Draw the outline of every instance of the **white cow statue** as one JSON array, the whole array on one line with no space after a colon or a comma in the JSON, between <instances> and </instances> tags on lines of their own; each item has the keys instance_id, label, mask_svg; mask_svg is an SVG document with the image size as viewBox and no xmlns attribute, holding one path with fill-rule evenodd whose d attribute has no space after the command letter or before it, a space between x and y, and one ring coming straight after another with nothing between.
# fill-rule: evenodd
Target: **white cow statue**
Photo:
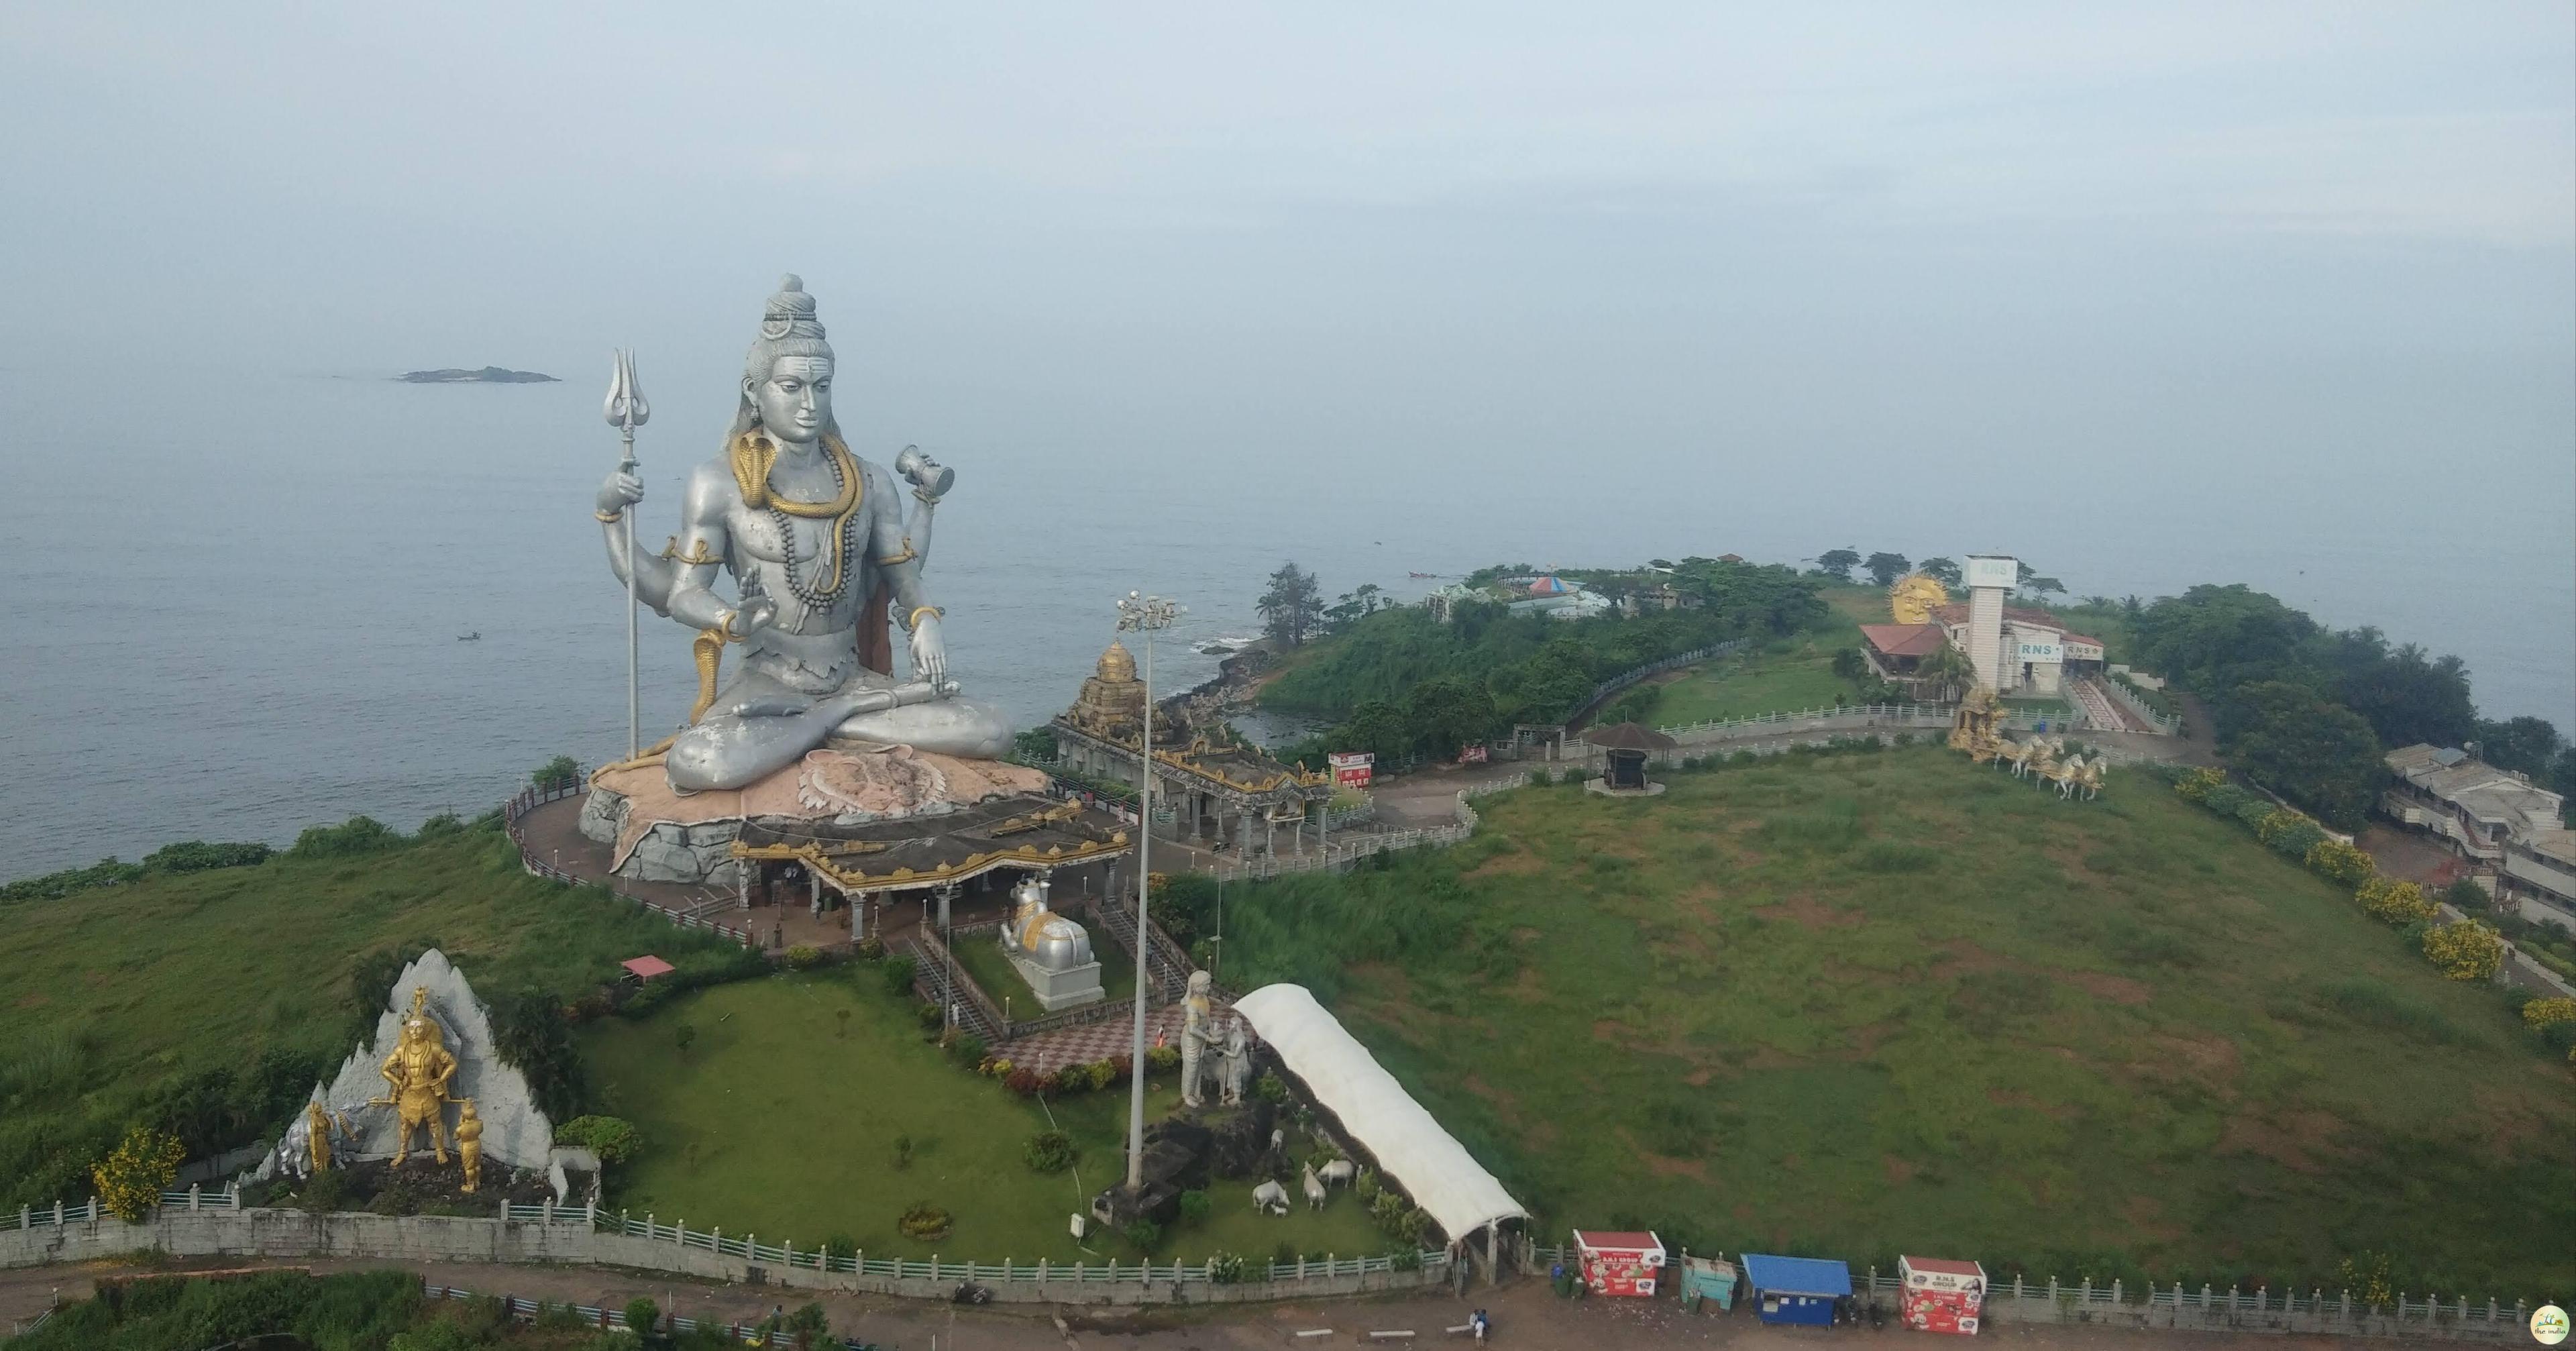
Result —
<instances>
[{"instance_id":1,"label":"white cow statue","mask_svg":"<svg viewBox=\"0 0 2576 1351\"><path fill-rule=\"evenodd\" d=\"M1355 1163L1347 1159L1337 1159L1325 1164L1319 1171L1319 1175L1327 1186L1351 1184L1357 1172Z\"/></svg>"},{"instance_id":2,"label":"white cow statue","mask_svg":"<svg viewBox=\"0 0 2576 1351\"><path fill-rule=\"evenodd\" d=\"M1310 1205L1310 1209L1322 1209L1327 1196L1327 1189L1310 1164L1302 1169L1302 1184L1304 1193Z\"/></svg>"},{"instance_id":3,"label":"white cow statue","mask_svg":"<svg viewBox=\"0 0 2576 1351\"><path fill-rule=\"evenodd\" d=\"M1264 1182L1253 1190L1253 1199L1257 1210L1283 1216L1289 1212L1289 1195L1282 1185L1274 1180Z\"/></svg>"}]
</instances>

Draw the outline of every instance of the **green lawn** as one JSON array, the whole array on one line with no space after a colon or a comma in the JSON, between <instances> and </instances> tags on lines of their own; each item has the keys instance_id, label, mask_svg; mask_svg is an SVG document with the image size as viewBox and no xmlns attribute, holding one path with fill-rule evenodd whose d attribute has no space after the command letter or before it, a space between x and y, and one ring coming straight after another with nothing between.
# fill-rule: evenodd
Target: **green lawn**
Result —
<instances>
[{"instance_id":1,"label":"green lawn","mask_svg":"<svg viewBox=\"0 0 2576 1351\"><path fill-rule=\"evenodd\" d=\"M1832 1253L1888 1267L1899 1250L1979 1257L1994 1271L2289 1287L2331 1283L2341 1258L2387 1252L2403 1287L2533 1298L2576 1286L2576 1156L2566 1145L2576 1085L2489 988L2449 983L2343 895L2142 775L2115 772L2101 801L2073 805L1932 746L1675 773L1663 798L1615 802L1561 787L1493 798L1474 841L1352 874L1261 883L1229 916L1230 952L1247 986L1291 978L1315 987L1379 1057L1543 1218L1543 1227L1652 1225L1693 1247Z\"/></svg>"},{"instance_id":2,"label":"green lawn","mask_svg":"<svg viewBox=\"0 0 2576 1351\"><path fill-rule=\"evenodd\" d=\"M989 933L962 938L953 949L966 972L999 1006L1007 995L1011 1002L1006 1012L1017 1021L1043 1016L1043 1009L1035 1003L1032 992ZM1133 959L1095 933L1095 957L1100 961L1104 999L1113 1002L1132 999L1134 990Z\"/></svg>"},{"instance_id":3,"label":"green lawn","mask_svg":"<svg viewBox=\"0 0 2576 1351\"><path fill-rule=\"evenodd\" d=\"M1860 644L1859 622L1888 622L1885 593L1867 587L1829 587L1823 595L1833 613L1826 626L1767 644L1737 657L1690 668L1680 678L1657 687L1657 697L1646 720L1651 725L1673 726L1766 713L1802 710L1832 705L1839 694L1845 701L1858 701L1862 685L1835 675L1830 667L1835 652Z\"/></svg>"},{"instance_id":4,"label":"green lawn","mask_svg":"<svg viewBox=\"0 0 2576 1351\"><path fill-rule=\"evenodd\" d=\"M650 951L682 965L715 960L733 945L686 932L602 892L571 890L528 876L498 830L471 830L372 855L314 860L276 859L260 866L148 877L134 884L0 906L0 1182L0 1206L86 1198L88 1168L131 1123L168 1114L196 1122L214 1148L244 1143L302 1102L312 1083L347 1056L359 1035L348 980L360 957L383 948L441 946L487 1000L531 984L569 997L617 977L617 961Z\"/></svg>"},{"instance_id":5,"label":"green lawn","mask_svg":"<svg viewBox=\"0 0 2576 1351\"><path fill-rule=\"evenodd\" d=\"M1123 1169L1127 1092L1122 1086L1049 1104L1056 1122L1075 1137L1081 1154L1073 1174L1036 1175L1022 1161L1023 1144L1048 1126L1047 1109L950 1064L915 1027L911 1006L874 989L875 969L860 967L735 983L686 995L642 1022L610 1019L587 1025L580 1036L604 1110L634 1120L646 1139L646 1155L612 1180L611 1202L638 1216L813 1246L844 1235L871 1254L1018 1261L1136 1260L1137 1252L1120 1239L1095 1234L1087 1253L1068 1235L1067 1219ZM1315 1254L1378 1253L1389 1247L1345 1189L1319 1214L1298 1207L1287 1219L1255 1216L1248 1182L1219 1182L1209 1222L1167 1234L1153 1255L1195 1260L1220 1249L1266 1260L1282 1242ZM903 1208L925 1199L955 1215L954 1233L935 1245L904 1240L895 1225ZM1149 1113L1157 1119L1173 1107L1175 1088L1149 1083ZM915 1150L908 1167L896 1167L893 1140L909 1135ZM698 1030L685 1055L675 1048L674 1028L684 1022Z\"/></svg>"}]
</instances>

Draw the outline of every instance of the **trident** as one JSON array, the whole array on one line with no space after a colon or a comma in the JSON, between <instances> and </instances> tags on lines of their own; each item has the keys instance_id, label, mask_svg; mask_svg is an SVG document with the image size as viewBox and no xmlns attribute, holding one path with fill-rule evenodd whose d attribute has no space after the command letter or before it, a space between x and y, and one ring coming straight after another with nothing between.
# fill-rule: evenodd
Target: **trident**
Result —
<instances>
[{"instance_id":1,"label":"trident","mask_svg":"<svg viewBox=\"0 0 2576 1351\"><path fill-rule=\"evenodd\" d=\"M617 348L613 354L612 381L602 409L606 422L620 432L624 447L618 472L631 475L636 471L635 429L647 422L650 409L637 380L631 350ZM640 756L640 704L638 687L637 578L638 560L634 544L635 504L630 502L621 510L624 526L629 604L627 613L630 743L629 760Z\"/></svg>"}]
</instances>

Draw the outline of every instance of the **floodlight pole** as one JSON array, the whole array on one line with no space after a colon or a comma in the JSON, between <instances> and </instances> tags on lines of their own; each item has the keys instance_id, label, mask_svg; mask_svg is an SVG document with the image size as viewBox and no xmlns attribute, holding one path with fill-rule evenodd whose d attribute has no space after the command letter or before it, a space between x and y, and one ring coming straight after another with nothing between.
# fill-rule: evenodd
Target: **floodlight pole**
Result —
<instances>
[{"instance_id":1,"label":"floodlight pole","mask_svg":"<svg viewBox=\"0 0 2576 1351\"><path fill-rule=\"evenodd\" d=\"M1119 630L1140 632L1145 650L1142 664L1144 705L1140 751L1140 781L1137 843L1137 912L1134 943L1135 977L1131 1062L1131 1094L1126 1186L1131 1196L1141 1191L1143 1135L1146 1091L1146 1017L1151 955L1148 904L1149 900L1153 713L1152 664L1154 634L1172 624L1183 609L1166 598L1142 596L1133 590L1119 602Z\"/></svg>"}]
</instances>

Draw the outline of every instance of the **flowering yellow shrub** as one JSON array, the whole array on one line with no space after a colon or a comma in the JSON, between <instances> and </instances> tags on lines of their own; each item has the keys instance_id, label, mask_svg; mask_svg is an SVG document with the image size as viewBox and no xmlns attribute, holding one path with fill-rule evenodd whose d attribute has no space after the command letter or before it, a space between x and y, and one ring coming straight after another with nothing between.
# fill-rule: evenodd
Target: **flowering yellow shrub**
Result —
<instances>
[{"instance_id":1,"label":"flowering yellow shrub","mask_svg":"<svg viewBox=\"0 0 2576 1351\"><path fill-rule=\"evenodd\" d=\"M2429 921L2437 916L2438 909L2417 884L2375 875L2356 890L2356 897L2370 916L2399 927L2419 921Z\"/></svg>"},{"instance_id":2,"label":"flowering yellow shrub","mask_svg":"<svg viewBox=\"0 0 2576 1351\"><path fill-rule=\"evenodd\" d=\"M2534 999L2522 1008L2522 1016L2528 1027L2536 1031L2561 1023L2576 1022L2576 999L2561 997Z\"/></svg>"},{"instance_id":3,"label":"flowering yellow shrub","mask_svg":"<svg viewBox=\"0 0 2576 1351\"><path fill-rule=\"evenodd\" d=\"M161 1193L170 1186L185 1158L184 1147L174 1134L138 1125L130 1129L118 1146L92 1170L93 1182L103 1206L119 1218L131 1222L141 1220L148 1209L158 1203Z\"/></svg>"},{"instance_id":4,"label":"flowering yellow shrub","mask_svg":"<svg viewBox=\"0 0 2576 1351\"><path fill-rule=\"evenodd\" d=\"M2478 981L2492 979L2502 965L2503 945L2497 932L2473 920L2461 920L2433 928L2424 935L2423 944L2425 954L2447 978L2458 981Z\"/></svg>"},{"instance_id":5,"label":"flowering yellow shrub","mask_svg":"<svg viewBox=\"0 0 2576 1351\"><path fill-rule=\"evenodd\" d=\"M2303 814L2282 806L2273 810L2258 823L2256 830L2258 840L2267 845L2271 845L2285 833L2308 820Z\"/></svg>"},{"instance_id":6,"label":"flowering yellow shrub","mask_svg":"<svg viewBox=\"0 0 2576 1351\"><path fill-rule=\"evenodd\" d=\"M2217 768L2201 767L2183 774L2175 783L2175 792L2186 800L2197 803L2204 802L2209 793L2225 783L2225 773Z\"/></svg>"},{"instance_id":7,"label":"flowering yellow shrub","mask_svg":"<svg viewBox=\"0 0 2576 1351\"><path fill-rule=\"evenodd\" d=\"M2357 887L2369 881L2376 874L2376 865L2370 855L2356 846L2329 838L2321 840L2309 849L2304 860L2305 866L2313 873L2342 885Z\"/></svg>"}]
</instances>

